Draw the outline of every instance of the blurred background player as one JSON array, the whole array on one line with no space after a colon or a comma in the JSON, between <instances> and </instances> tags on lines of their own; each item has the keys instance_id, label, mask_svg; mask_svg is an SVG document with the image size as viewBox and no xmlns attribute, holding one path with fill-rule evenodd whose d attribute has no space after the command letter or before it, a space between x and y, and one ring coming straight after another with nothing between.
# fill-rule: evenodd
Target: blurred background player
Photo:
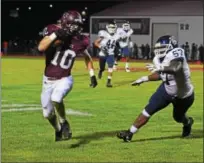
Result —
<instances>
[{"instance_id":1,"label":"blurred background player","mask_svg":"<svg viewBox=\"0 0 204 163\"><path fill-rule=\"evenodd\" d=\"M137 132L139 128L140 128L146 124L152 115L166 107L171 103L173 104L173 117L176 122L183 124L183 128L182 137L186 137L190 135L191 131L191 128L193 124L193 118L187 116L186 113L193 103L194 101L194 88L191 83L190 76L190 70L186 59L184 51L182 48L179 48L177 42L173 36L166 35L159 38L155 45L155 49L154 50L155 56L153 60L153 64L148 64L147 66L148 70L152 72L152 74L148 76L144 76L132 83L133 86L142 84L144 82L161 80L163 81L156 91L151 97L148 103L142 112L137 118L132 125L129 130L119 132L117 136L122 139L126 142L131 141L133 134Z\"/></svg>"},{"instance_id":2,"label":"blurred background player","mask_svg":"<svg viewBox=\"0 0 204 163\"><path fill-rule=\"evenodd\" d=\"M126 22L122 24L122 28L118 28L117 31L118 34L120 35L121 32L125 32L127 35L128 36L123 39L119 41L119 46L120 44L121 51L120 51L122 56L124 56L126 60L125 68L126 72L130 72L129 65L129 61L131 53L129 48L132 47L133 47L133 45L131 41L131 35L133 34L133 30L131 29L129 21L126 21ZM117 61L115 63L115 68L113 69L116 69Z\"/></svg>"},{"instance_id":3,"label":"blurred background player","mask_svg":"<svg viewBox=\"0 0 204 163\"><path fill-rule=\"evenodd\" d=\"M95 40L94 45L100 49L99 56L99 64L100 70L99 68L98 78L100 79L102 78L102 74L105 69L105 65L107 62L108 66L108 77L106 86L108 87L112 87L111 81L112 77L114 61L114 57L115 53L116 43L120 38L120 36L116 33L117 27L116 23L113 20L106 25L106 30L100 30L98 34L98 38L99 39Z\"/></svg>"},{"instance_id":4,"label":"blurred background player","mask_svg":"<svg viewBox=\"0 0 204 163\"><path fill-rule=\"evenodd\" d=\"M65 107L63 101L67 94L72 90L73 84L73 79L71 73L72 67L74 63L77 54L84 54L86 64L89 70L91 81L90 86L94 88L97 84L96 78L94 74L93 67L92 59L87 51L87 47L89 46L89 38L83 35L81 35L82 21L81 15L76 11L68 11L63 14L60 20L60 24L56 25L56 24L49 25L45 28L44 33L44 37L39 44L38 50L45 53L46 57L46 66L44 71L43 82L43 87L41 95L41 101L43 109L43 116L49 120L50 124L54 127L55 131L55 141L67 140L71 138L72 134L69 122L66 118L65 111Z\"/></svg>"}]
</instances>

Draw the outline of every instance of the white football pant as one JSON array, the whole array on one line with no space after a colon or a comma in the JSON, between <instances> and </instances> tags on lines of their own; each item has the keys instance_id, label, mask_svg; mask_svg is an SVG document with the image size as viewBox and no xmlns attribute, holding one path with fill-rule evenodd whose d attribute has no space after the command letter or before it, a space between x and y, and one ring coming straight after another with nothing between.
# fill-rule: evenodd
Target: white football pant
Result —
<instances>
[{"instance_id":1,"label":"white football pant","mask_svg":"<svg viewBox=\"0 0 204 163\"><path fill-rule=\"evenodd\" d=\"M54 108L52 104L52 101L60 103L67 94L72 90L73 84L73 80L72 76L62 78L58 80L48 80L46 76L43 76L43 86L41 96L41 102L43 109L43 116L46 118L50 117L53 113L54 112Z\"/></svg>"}]
</instances>

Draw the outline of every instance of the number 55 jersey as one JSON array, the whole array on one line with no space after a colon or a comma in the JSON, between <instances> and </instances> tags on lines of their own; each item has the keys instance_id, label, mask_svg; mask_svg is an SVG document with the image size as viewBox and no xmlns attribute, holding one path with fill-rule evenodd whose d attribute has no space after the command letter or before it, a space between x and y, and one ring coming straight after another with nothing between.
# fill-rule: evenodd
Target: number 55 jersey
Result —
<instances>
[{"instance_id":1,"label":"number 55 jersey","mask_svg":"<svg viewBox=\"0 0 204 163\"><path fill-rule=\"evenodd\" d=\"M180 48L176 48L172 50L166 53L168 54L162 59L155 56L153 60L153 64L157 67L160 67L161 65L165 66L169 66L171 61L176 60L181 61L183 62L183 66L176 74L172 74L162 73L160 75L161 80L164 82L165 88L168 94L174 96L174 97L183 98L187 97L191 95L194 89L190 79L190 70L184 54L184 50Z\"/></svg>"}]
</instances>

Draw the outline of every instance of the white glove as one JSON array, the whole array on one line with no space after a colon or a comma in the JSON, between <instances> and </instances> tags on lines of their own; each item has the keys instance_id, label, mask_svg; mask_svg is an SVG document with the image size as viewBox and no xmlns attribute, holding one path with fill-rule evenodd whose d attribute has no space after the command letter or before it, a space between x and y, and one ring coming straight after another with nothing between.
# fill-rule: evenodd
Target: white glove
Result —
<instances>
[{"instance_id":1,"label":"white glove","mask_svg":"<svg viewBox=\"0 0 204 163\"><path fill-rule=\"evenodd\" d=\"M153 73L158 72L159 72L163 70L163 67L162 66L158 67L154 66L156 65L151 64L147 64L146 67L147 68L149 68L147 69Z\"/></svg>"},{"instance_id":2,"label":"white glove","mask_svg":"<svg viewBox=\"0 0 204 163\"><path fill-rule=\"evenodd\" d=\"M133 86L139 85L138 86L144 82L147 82L149 80L148 77L149 76L144 76L131 83L132 87Z\"/></svg>"}]
</instances>

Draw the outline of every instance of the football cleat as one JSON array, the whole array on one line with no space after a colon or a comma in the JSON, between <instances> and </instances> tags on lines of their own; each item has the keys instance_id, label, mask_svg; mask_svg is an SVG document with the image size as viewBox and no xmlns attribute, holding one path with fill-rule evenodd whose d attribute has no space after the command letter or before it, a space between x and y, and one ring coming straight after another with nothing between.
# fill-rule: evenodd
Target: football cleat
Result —
<instances>
[{"instance_id":1,"label":"football cleat","mask_svg":"<svg viewBox=\"0 0 204 163\"><path fill-rule=\"evenodd\" d=\"M58 131L55 131L55 141L61 141L62 139L62 130Z\"/></svg>"},{"instance_id":2,"label":"football cleat","mask_svg":"<svg viewBox=\"0 0 204 163\"><path fill-rule=\"evenodd\" d=\"M107 82L106 86L109 87L113 87L111 83Z\"/></svg>"},{"instance_id":3,"label":"football cleat","mask_svg":"<svg viewBox=\"0 0 204 163\"><path fill-rule=\"evenodd\" d=\"M194 121L192 117L189 117L189 124L184 126L183 127L182 137L186 137L190 135L193 123L194 123Z\"/></svg>"},{"instance_id":4,"label":"football cleat","mask_svg":"<svg viewBox=\"0 0 204 163\"><path fill-rule=\"evenodd\" d=\"M64 140L68 140L72 138L72 133L70 127L70 126L67 120L65 122L61 124L62 130L61 128L62 132L62 139Z\"/></svg>"},{"instance_id":5,"label":"football cleat","mask_svg":"<svg viewBox=\"0 0 204 163\"><path fill-rule=\"evenodd\" d=\"M125 68L126 70L126 72L130 72L130 69L129 68Z\"/></svg>"},{"instance_id":6,"label":"football cleat","mask_svg":"<svg viewBox=\"0 0 204 163\"><path fill-rule=\"evenodd\" d=\"M117 133L117 137L120 139L123 139L125 143L126 142L130 142L132 139L133 133L130 132L130 130L122 130L124 131L119 131L121 132Z\"/></svg>"}]
</instances>

